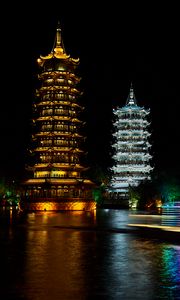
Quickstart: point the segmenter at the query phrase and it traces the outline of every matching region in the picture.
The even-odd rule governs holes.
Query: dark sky
[[[84,91],[83,99],[85,108],[88,159],[90,166],[97,165],[108,167],[110,163],[112,124],[112,108],[118,106],[124,106],[132,80],[138,104],[151,109],[151,133],[153,163],[157,169],[177,169],[180,165],[179,150],[180,130],[179,111],[180,107],[179,86],[179,28],[178,7],[168,4],[158,7],[151,2],[137,6],[129,2],[125,5],[110,3],[97,6],[97,2],[87,2],[83,5],[77,4],[72,6],[70,2],[64,5],[59,1],[46,6],[26,2],[25,6],[5,7],[1,14],[4,18],[1,24],[1,92],[0,126],[1,138],[0,175],[14,177],[23,175],[26,159],[26,149],[30,140],[31,130],[31,108],[36,82],[36,61],[39,56],[49,54],[53,45],[58,19],[61,23],[63,38],[67,54],[80,58],[80,74],[82,78],[81,84]]]

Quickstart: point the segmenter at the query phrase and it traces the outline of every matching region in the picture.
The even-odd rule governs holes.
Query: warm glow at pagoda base
[[[80,211],[91,211],[96,209],[96,203],[93,201],[87,201],[75,202],[71,201],[65,202],[50,202],[46,201],[48,202],[37,202],[25,203],[24,207],[25,211],[26,209],[29,211],[63,211],[67,210]]]

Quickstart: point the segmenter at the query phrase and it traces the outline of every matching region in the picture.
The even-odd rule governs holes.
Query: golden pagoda
[[[24,182],[24,195],[22,198],[22,205],[24,209],[37,211],[38,210],[91,210],[95,209],[95,203],[92,196],[92,190],[95,183],[81,175],[87,169],[81,165],[80,159],[83,154],[81,147],[84,137],[80,134],[80,130],[84,123],[79,119],[83,107],[77,101],[82,94],[78,89],[80,78],[75,74],[79,63],[79,59],[74,59],[67,55],[62,40],[61,28],[58,23],[56,34],[54,45],[51,53],[46,56],[40,56],[37,61],[40,71],[38,76],[40,87],[36,92],[36,100],[34,106],[35,116],[33,120],[35,131],[32,136],[32,147],[31,151],[34,155],[35,159],[31,168],[33,176]]]

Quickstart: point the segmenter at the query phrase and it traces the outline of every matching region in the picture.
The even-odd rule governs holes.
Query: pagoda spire
[[[53,47],[51,53],[55,53],[60,55],[61,53],[61,55],[65,54],[66,56],[66,53],[63,42],[62,38],[61,29],[60,23],[58,20],[58,24],[56,30],[56,34]]]
[[[58,24],[56,28],[56,33],[53,46],[51,51],[48,55],[44,56],[40,55],[40,59],[39,57],[37,61],[39,65],[39,66],[43,66],[46,60],[50,60],[55,58],[58,59],[69,60],[69,62],[71,62],[76,65],[79,63],[79,58],[71,58],[70,55],[67,55],[62,38],[60,22],[58,22]]]
[[[137,105],[137,103],[134,91],[132,84],[132,81],[131,83],[130,90],[126,103],[126,105],[131,105],[129,106],[136,105]]]

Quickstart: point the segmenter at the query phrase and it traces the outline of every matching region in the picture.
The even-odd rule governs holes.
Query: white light
[[[126,105],[121,108],[113,109],[113,113],[115,118],[114,124],[114,131],[113,136],[115,137],[115,141],[112,146],[115,152],[112,157],[114,161],[114,165],[111,169],[113,174],[109,190],[112,192],[127,193],[129,186],[136,186],[143,180],[150,179],[150,173],[153,169],[150,165],[150,160],[152,157],[148,152],[148,150],[151,146],[148,140],[149,136],[151,135],[147,129],[150,124],[145,117],[150,113],[150,110],[143,107],[137,106],[135,97],[132,87]]]

